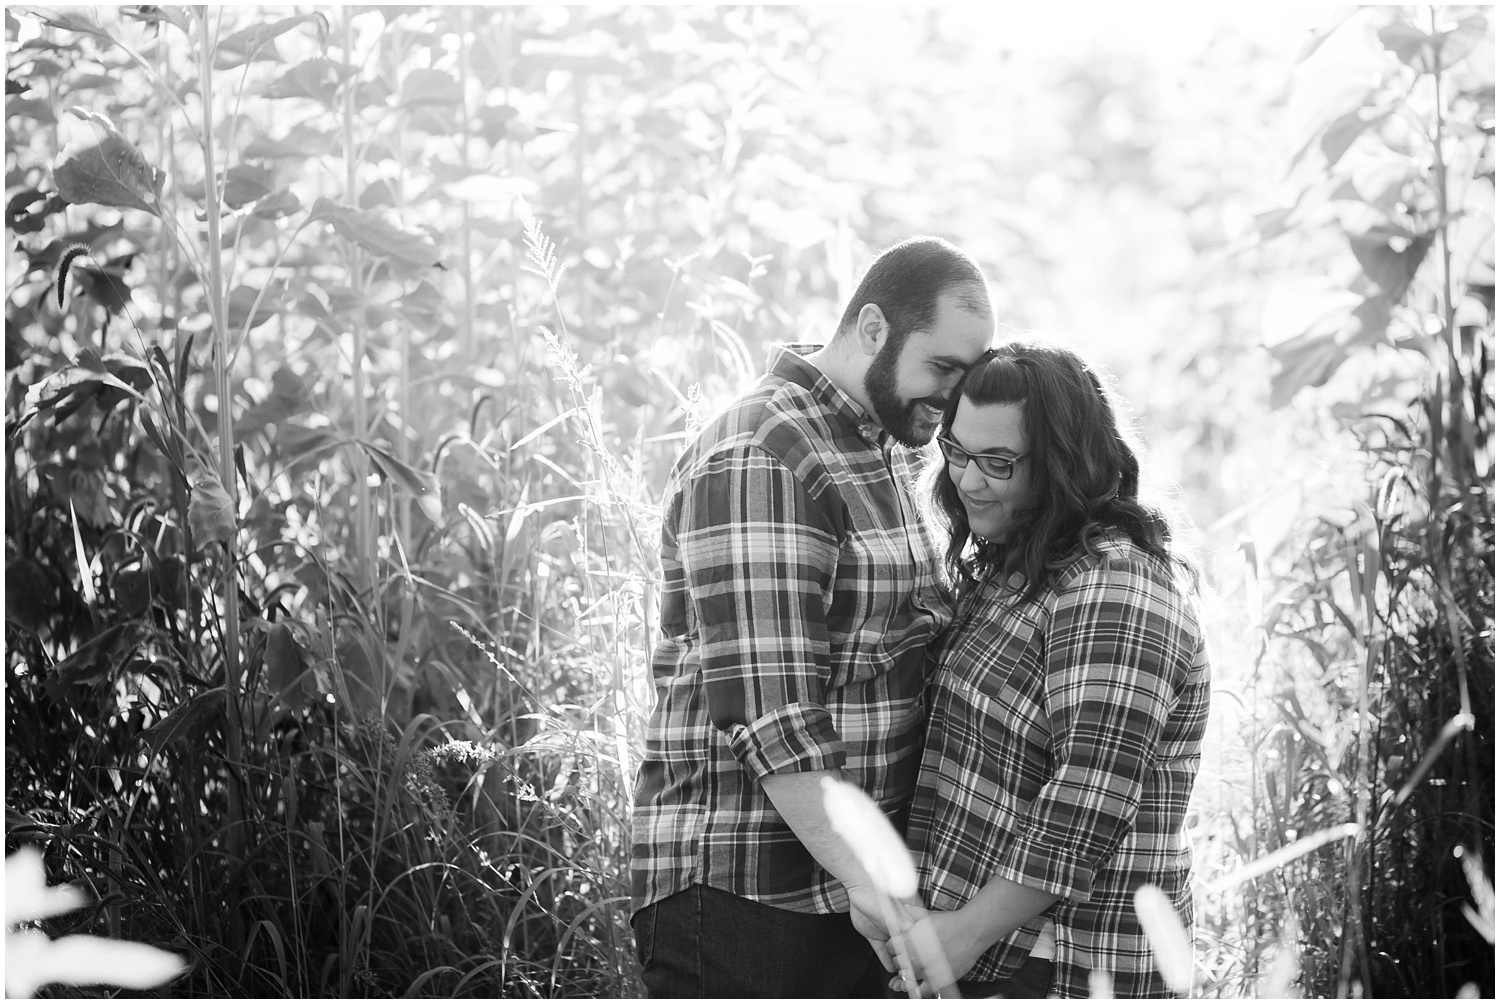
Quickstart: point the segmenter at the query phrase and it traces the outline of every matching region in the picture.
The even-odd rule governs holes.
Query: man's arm
[[[868,937],[884,940],[885,926],[867,876],[841,838],[832,829],[823,806],[822,779],[839,776],[846,752],[824,703],[830,665],[826,602],[835,580],[840,556],[837,532],[801,482],[778,460],[751,448],[723,453],[690,483],[685,494],[681,553],[702,640],[701,663],[708,708],[714,725],[726,733],[731,750],[814,859],[848,888],[855,925]]]
[[[798,773],[766,775],[762,780],[763,789],[781,816],[820,865],[843,883],[849,895],[852,921],[857,930],[870,940],[886,961],[883,945],[889,934],[879,899],[871,886],[869,877],[844,840],[833,830],[824,807],[822,782],[826,778],[841,780],[838,771],[821,770]]]

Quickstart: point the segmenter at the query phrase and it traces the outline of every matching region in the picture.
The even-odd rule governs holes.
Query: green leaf
[[[1361,117],[1360,110],[1356,109],[1334,120],[1324,131],[1320,144],[1327,160],[1329,170],[1334,167],[1358,137],[1371,125]]]
[[[269,193],[271,178],[266,170],[252,165],[242,164],[232,167],[225,173],[221,193],[224,202],[232,209],[238,209],[249,203],[254,202]]]
[[[100,397],[101,406],[108,408],[128,397],[144,401],[143,393],[150,387],[152,381],[150,369],[147,365],[133,357],[121,352],[110,352],[101,359],[109,377],[104,380]]]
[[[128,396],[143,400],[141,393],[150,383],[149,369],[130,357],[116,352],[102,358],[94,348],[84,348],[72,364],[47,379],[37,391],[36,406],[40,408],[52,408],[59,420],[66,418],[102,390],[109,388],[116,392],[100,402],[108,407]]]
[[[408,108],[425,105],[458,106],[463,100],[462,88],[458,80],[448,73],[442,70],[419,68],[409,72],[402,82],[398,106]]]
[[[312,206],[312,218],[327,221],[339,235],[354,241],[368,251],[412,265],[428,267],[437,263],[438,255],[436,245],[428,235],[422,231],[405,227],[388,214],[377,210],[360,210],[347,207],[321,196]]]
[[[125,639],[128,630],[134,635],[136,623],[127,621],[111,626],[85,643],[64,660],[51,668],[47,675],[45,690],[54,701],[60,701],[71,686],[86,683],[106,675],[115,668],[112,659]]]
[[[421,330],[430,333],[437,331],[445,321],[445,315],[449,305],[448,301],[435,285],[424,279],[413,290],[402,295],[396,303],[396,308],[408,321]]]
[[[215,715],[223,711],[225,692],[224,687],[220,686],[203,691],[177,707],[159,723],[139,733],[137,739],[150,744],[148,762],[153,762],[168,745],[175,742],[188,742],[210,722]]]
[[[268,159],[321,157],[339,152],[339,140],[334,136],[305,125],[297,125],[285,136],[279,139],[259,137],[248,143],[241,154],[248,159],[264,158]]]
[[[1351,347],[1357,344],[1375,344],[1386,340],[1386,334],[1389,327],[1392,303],[1384,294],[1377,294],[1366,299],[1356,308],[1352,315],[1357,325],[1355,335],[1346,343],[1346,347]]]
[[[86,90],[113,90],[118,87],[121,81],[116,77],[100,74],[83,74],[78,76],[67,79],[65,83],[65,89],[68,94]]]
[[[270,220],[278,219],[298,212],[302,207],[300,200],[288,187],[284,187],[257,199],[251,213],[257,217]]]
[[[281,61],[281,56],[275,44],[275,39],[302,24],[312,22],[317,24],[320,44],[325,40],[328,32],[328,20],[323,14],[308,14],[287,18],[268,24],[258,24],[239,30],[218,44],[215,54],[215,67],[221,69],[236,67],[252,61]]]
[[[304,98],[316,100],[326,105],[331,104],[341,83],[353,70],[322,56],[298,63],[268,85],[263,92],[264,96],[271,99]]]
[[[56,591],[44,567],[28,558],[7,559],[5,574],[5,619],[33,632],[38,630],[57,608]]]
[[[1475,47],[1489,38],[1490,31],[1489,19],[1483,12],[1467,16],[1454,27],[1439,33],[1437,43],[1439,56],[1443,67],[1451,66],[1468,56]]]
[[[60,196],[72,204],[92,203],[106,206],[139,209],[158,215],[157,205],[163,179],[161,173],[146,161],[137,149],[113,129],[108,129],[105,138],[95,145],[71,153],[54,170],[54,180]]]
[[[1431,233],[1413,236],[1408,232],[1378,226],[1361,235],[1349,235],[1350,245],[1366,276],[1379,287],[1392,304],[1401,302],[1413,278],[1434,242],[1435,234]]]
[[[283,703],[299,710],[305,706],[308,695],[303,653],[288,625],[284,623],[276,623],[267,631],[264,660],[267,685],[272,695],[281,699]]]
[[[362,447],[388,483],[393,483],[414,496],[421,511],[434,523],[442,525],[442,511],[439,484],[435,475],[406,464],[382,449],[360,439],[357,444]]]
[[[131,291],[124,279],[123,269],[117,268],[98,269],[87,266],[75,266],[73,271],[80,288],[84,290],[111,314],[121,314],[131,302]]]
[[[193,484],[188,512],[189,527],[195,541],[200,547],[212,540],[231,546],[237,529],[237,523],[231,500],[217,474],[211,471],[205,470],[199,473]]]
[[[284,364],[272,374],[272,392],[241,415],[235,423],[236,437],[255,432],[271,424],[278,425],[294,415],[304,412],[310,407],[306,386],[296,373]]]
[[[12,11],[37,18],[50,27],[93,35],[112,42],[112,40],[100,21],[94,9],[89,7],[74,7],[57,10],[41,7],[10,7]]]
[[[170,23],[185,33],[190,32],[192,19],[195,13],[192,7],[180,5],[128,5],[121,8],[122,12],[133,19],[149,23]]]
[[[1288,404],[1297,391],[1306,386],[1322,386],[1343,363],[1348,355],[1348,348],[1338,340],[1339,328],[1319,328],[1269,347],[1270,351],[1279,367],[1272,377],[1271,408],[1281,408]]]
[[[1431,36],[1414,25],[1400,17],[1380,29],[1377,34],[1382,44],[1403,62],[1409,65],[1417,65],[1424,48],[1430,46]]]
[[[307,457],[330,450],[342,444],[345,440],[332,425],[313,426],[298,422],[282,422],[277,428],[274,441],[277,447],[289,461]]]
[[[260,299],[259,305],[255,307],[254,318],[249,317],[260,291],[245,285],[239,285],[231,292],[226,305],[228,323],[231,331],[236,332],[243,330],[248,318],[252,329],[264,324],[279,312],[284,291],[279,286],[271,288]]]

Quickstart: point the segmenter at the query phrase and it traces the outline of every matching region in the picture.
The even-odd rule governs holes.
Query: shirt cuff
[[[1095,866],[1075,852],[1026,840],[1024,834],[1002,836],[995,872],[996,876],[1079,903],[1090,901],[1095,872]]]
[[[846,761],[845,745],[834,727],[830,713],[823,706],[806,703],[792,703],[766,713],[748,725],[736,723],[727,732],[730,749],[751,776],[757,780],[767,775],[839,769]]]

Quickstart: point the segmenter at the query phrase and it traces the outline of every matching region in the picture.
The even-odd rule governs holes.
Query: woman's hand
[[[903,933],[903,947],[909,958],[921,997],[932,997],[968,972],[989,945],[980,937],[975,925],[960,910],[927,912],[912,928]],[[899,976],[891,981],[891,990],[900,992],[906,989],[905,981]],[[942,960],[932,958],[934,951],[941,952]]]

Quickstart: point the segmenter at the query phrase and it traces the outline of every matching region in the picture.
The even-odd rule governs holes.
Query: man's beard
[[[897,365],[905,341],[889,336],[868,369],[863,382],[863,388],[874,412],[874,416],[888,434],[907,447],[918,448],[930,442],[937,429],[936,423],[930,426],[919,422],[917,411],[923,405],[941,409],[946,407],[947,399],[935,396],[916,400],[906,400],[900,397],[897,388]]]

